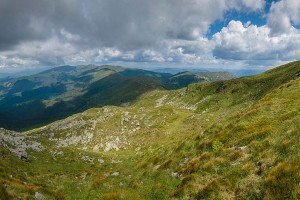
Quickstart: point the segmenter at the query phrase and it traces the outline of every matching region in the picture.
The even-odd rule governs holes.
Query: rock
[[[112,176],[119,176],[119,172],[115,172],[110,175]]]
[[[17,156],[20,160],[25,161],[29,158],[28,157],[27,152],[23,149],[18,149],[20,148],[13,150],[10,151],[13,153]]]
[[[138,147],[134,150],[136,151],[140,151],[141,149],[141,147]]]
[[[35,199],[42,200],[40,199],[45,199],[44,195],[38,192],[35,192]]]
[[[27,155],[21,155],[20,158],[22,161],[27,161],[28,158]]]
[[[239,147],[235,147],[235,150],[239,150],[242,151],[248,146],[243,146]]]
[[[93,148],[93,152],[98,152],[99,150],[99,145],[95,145]]]
[[[65,154],[61,151],[60,151],[56,153],[56,155],[60,155],[63,156]]]
[[[21,133],[0,129],[0,145],[1,145],[6,149],[15,155],[20,159],[24,161],[28,160],[27,150],[42,151],[43,149],[42,145],[39,142],[32,140],[36,138],[35,136],[29,136]]]
[[[111,163],[113,164],[122,163],[122,161],[120,160],[116,160],[112,159]]]
[[[156,101],[156,105],[155,106],[156,108],[159,107],[163,106],[166,99],[167,99],[167,95],[164,95],[164,96],[157,100]]]
[[[154,170],[157,170],[160,166],[161,165],[156,165],[154,168]]]
[[[104,145],[106,145],[104,149],[104,152],[108,152],[109,151],[114,150],[118,151],[119,149],[118,145],[119,141],[118,137],[117,140],[106,142],[106,144]]]
[[[94,158],[92,158],[88,156],[82,156],[81,158],[82,160],[87,161],[93,164],[94,164]]]

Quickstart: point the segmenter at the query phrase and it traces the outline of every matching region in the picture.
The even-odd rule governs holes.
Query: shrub
[[[219,152],[223,147],[224,146],[223,143],[218,140],[215,140],[212,144],[212,148],[214,152]]]

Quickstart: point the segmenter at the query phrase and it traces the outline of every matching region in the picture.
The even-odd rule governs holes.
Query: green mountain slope
[[[207,73],[203,74],[191,73],[188,76],[183,74],[175,76],[164,73],[159,73],[137,69],[129,69],[116,66],[99,66],[90,65],[86,66],[62,66],[31,76],[8,80],[0,82],[0,126],[6,128],[13,130],[27,129],[31,127],[52,122],[58,119],[62,119],[76,113],[81,112],[89,108],[107,105],[127,105],[135,100],[144,93],[156,89],[176,89],[187,86],[190,83],[234,78],[230,73]]]
[[[1,154],[0,171],[1,182],[0,195],[2,199],[32,198],[41,193],[46,199],[300,199],[300,172],[299,168],[300,150],[300,62],[294,62],[255,76],[208,83],[197,83],[178,90],[154,90],[143,94],[134,103],[127,107],[107,106],[100,108],[94,108],[48,125],[22,134],[0,129]],[[23,156],[27,158],[25,162],[19,159]]]

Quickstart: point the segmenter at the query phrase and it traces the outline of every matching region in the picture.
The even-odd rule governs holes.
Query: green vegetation
[[[300,191],[300,62],[293,62],[256,76],[206,83],[196,83],[177,90],[154,90],[142,94],[129,106],[124,107],[110,106],[89,109],[82,113],[71,116],[66,119],[23,133],[30,137],[27,142],[38,141],[44,146],[43,152],[28,150],[28,160],[23,162],[0,145],[0,180],[0,199],[33,199],[36,192],[43,194],[46,199],[300,199]],[[11,135],[12,131],[0,130],[5,135]]]
[[[217,72],[195,73],[186,72],[175,75],[160,73],[137,69],[131,69],[114,66],[99,66],[89,65],[87,66],[64,66],[55,68],[35,75],[8,80],[0,82],[0,126],[12,130],[28,130],[69,116],[76,113],[82,112],[89,108],[100,107],[107,105],[115,105],[120,106],[129,105],[145,93],[157,89],[176,89],[184,87],[191,83],[218,80],[223,80],[233,78],[232,74],[225,72]]]

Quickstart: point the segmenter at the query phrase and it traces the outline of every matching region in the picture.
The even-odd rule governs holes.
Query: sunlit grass
[[[35,192],[40,192],[48,199],[188,199],[298,199],[300,192],[299,184],[300,180],[299,168],[300,156],[300,79],[296,75],[300,69],[298,62],[286,66],[289,70],[282,68],[257,76],[221,82],[190,85],[188,90],[164,91],[153,91],[140,97],[135,104],[128,107],[109,107],[88,110],[82,114],[72,116],[65,120],[51,124],[45,129],[36,129],[26,133],[34,136],[44,135],[38,139],[48,149],[42,152],[30,152],[28,162],[22,162],[1,147],[0,152],[1,159],[0,166],[0,199],[33,199]],[[86,135],[85,129],[94,133],[93,141],[85,145],[81,143],[58,149],[54,141],[48,141],[48,135],[55,133],[55,139],[65,139],[70,133],[77,136]],[[105,147],[100,147],[97,151],[93,150],[97,143],[104,142],[111,136],[125,137],[127,143],[118,150],[104,152]],[[50,129],[68,121],[81,120],[88,123],[67,128]],[[63,155],[53,156],[50,151],[61,150]],[[157,100],[167,95],[161,106],[157,106]],[[93,162],[83,160],[82,155],[94,158]],[[127,111],[128,116],[121,126],[121,120]],[[103,120],[95,124],[95,129],[92,129],[95,118]],[[137,131],[128,131],[139,126]],[[281,69],[288,75],[280,74]],[[197,103],[197,108],[192,107]]]

